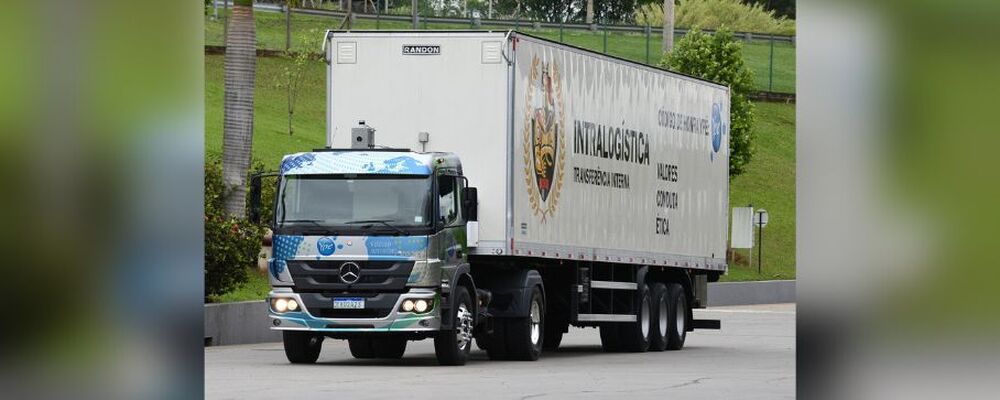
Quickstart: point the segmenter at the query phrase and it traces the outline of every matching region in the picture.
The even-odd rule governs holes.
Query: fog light
[[[286,312],[288,308],[288,302],[287,300],[283,298],[278,298],[274,303],[274,310],[280,313]]]
[[[287,306],[288,310],[292,311],[296,311],[299,307],[298,302],[293,299],[289,299],[287,303]]]
[[[408,299],[402,303],[402,310],[406,312],[412,312],[414,309],[415,305],[413,301]]]
[[[415,312],[421,313],[425,312],[429,308],[429,304],[427,300],[420,299],[415,302],[415,307],[413,308],[417,311]]]

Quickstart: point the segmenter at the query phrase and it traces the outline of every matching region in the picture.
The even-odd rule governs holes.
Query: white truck
[[[352,355],[359,358],[399,358],[410,340],[433,338],[440,364],[464,364],[474,341],[493,359],[536,360],[544,349],[556,348],[570,326],[599,327],[602,347],[608,351],[656,351],[682,349],[687,332],[697,328],[718,329],[718,320],[694,320],[691,309],[706,306],[706,285],[726,272],[730,93],[725,86],[515,32],[456,31],[436,32],[327,32],[327,148],[287,155],[281,163],[275,200],[274,253],[270,263],[272,329],[283,330],[286,356],[293,363],[315,363],[324,338],[347,339]],[[259,215],[259,177],[251,181],[251,216]]]

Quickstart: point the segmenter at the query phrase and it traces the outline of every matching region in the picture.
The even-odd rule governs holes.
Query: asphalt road
[[[484,351],[474,350],[469,363],[462,367],[437,367],[431,340],[410,342],[403,360],[355,360],[349,354],[346,341],[326,340],[317,365],[292,365],[287,363],[280,343],[205,348],[205,389],[207,398],[360,399],[364,398],[443,399],[533,399],[566,398],[581,399],[616,398],[774,399],[795,397],[795,304],[775,305],[730,307],[696,310],[696,318],[722,319],[722,330],[689,332],[685,348],[680,351],[652,353],[603,353],[597,329],[570,328],[557,352],[544,352],[538,362],[489,361]]]

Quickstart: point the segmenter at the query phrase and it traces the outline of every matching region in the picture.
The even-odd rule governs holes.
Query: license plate
[[[365,298],[335,298],[333,302],[334,309],[365,309]]]

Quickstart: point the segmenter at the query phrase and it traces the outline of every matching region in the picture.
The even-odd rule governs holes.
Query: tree
[[[695,29],[679,40],[673,51],[665,54],[659,66],[678,72],[716,82],[729,87],[731,93],[730,122],[730,160],[729,175],[734,176],[742,174],[753,156],[753,139],[752,128],[754,120],[753,107],[747,96],[753,89],[753,80],[751,72],[744,63],[742,55],[742,43],[734,38],[732,34],[726,30],[717,31],[713,36]]]
[[[674,0],[663,0],[663,28],[662,53],[668,53],[673,49],[674,41]]]
[[[227,32],[224,66],[224,132],[223,155],[223,182],[226,188],[225,199],[225,213],[231,217],[242,217],[245,211],[246,177],[250,166],[253,131],[253,113],[256,58],[256,39],[252,0],[235,0]]]
[[[587,25],[593,24],[594,20],[594,0],[587,0],[586,9],[586,19],[585,21]]]
[[[326,39],[317,28],[309,29],[303,40],[303,50],[296,52],[289,50],[284,51],[284,56],[291,60],[291,63],[285,66],[283,74],[277,77],[278,81],[276,86],[286,90],[287,98],[288,124],[288,135],[294,134],[293,119],[299,92],[306,70],[310,63],[316,62],[311,51],[320,48],[320,38]]]

